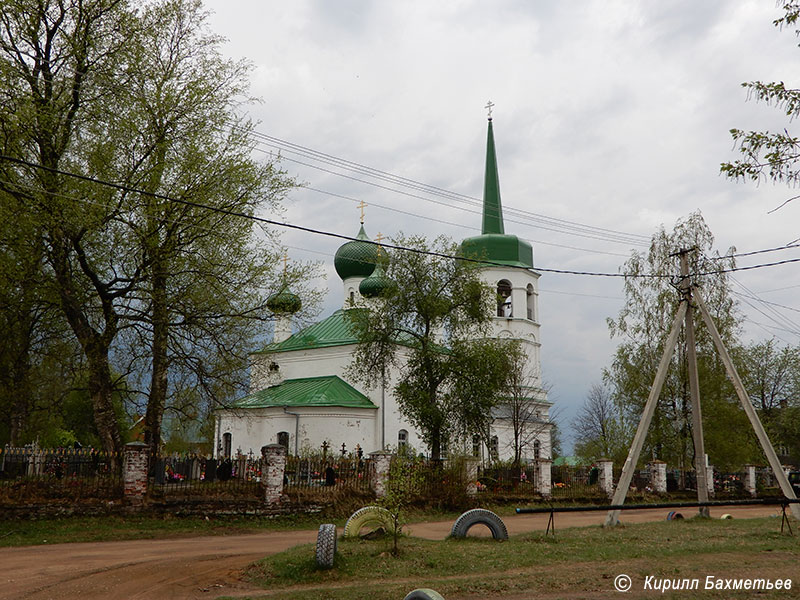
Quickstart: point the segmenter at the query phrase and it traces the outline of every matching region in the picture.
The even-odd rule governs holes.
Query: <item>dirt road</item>
[[[316,541],[316,531],[282,531],[229,536],[91,543],[64,544],[0,549],[0,599],[17,600],[108,600],[187,600],[210,599],[225,595],[240,596],[259,593],[240,580],[239,573],[249,563],[293,546]],[[548,514],[506,516],[504,520],[511,535],[546,529]],[[602,524],[604,513],[557,513],[554,524],[559,528]],[[411,524],[408,528],[411,535],[431,539],[444,539],[450,532],[452,521]],[[774,515],[777,508],[756,506],[712,509],[712,516],[729,513],[738,518]],[[628,523],[663,520],[669,511],[663,509],[626,511],[621,521]],[[475,527],[470,533],[489,535],[483,527]],[[690,516],[688,509],[683,515]]]

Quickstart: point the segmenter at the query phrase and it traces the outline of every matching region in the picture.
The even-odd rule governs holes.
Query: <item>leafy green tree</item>
[[[0,13],[0,82],[5,91],[0,102],[0,122],[4,122],[3,154],[45,167],[32,168],[20,163],[1,161],[2,189],[22,210],[25,219],[32,219],[53,293],[86,358],[89,393],[92,398],[96,427],[106,450],[120,450],[122,439],[115,419],[112,398],[114,385],[108,352],[119,328],[118,300],[135,286],[138,274],[127,269],[111,271],[105,266],[121,236],[119,228],[113,227],[118,205],[82,185],[59,174],[58,169],[85,171],[89,161],[79,153],[82,127],[93,119],[93,109],[113,96],[111,73],[120,70],[119,56],[127,35],[130,16],[123,2],[107,0],[65,1],[8,0]]]
[[[604,373],[605,380],[611,386],[614,402],[621,407],[625,417],[637,423],[650,390],[671,324],[679,305],[680,296],[675,286],[679,269],[674,253],[681,249],[696,248],[689,256],[689,271],[692,282],[703,297],[727,347],[736,349],[739,330],[739,317],[730,291],[729,276],[724,271],[734,265],[732,251],[723,256],[713,249],[714,238],[699,212],[677,222],[673,231],[669,233],[662,228],[653,236],[648,253],[634,252],[621,271],[627,275],[624,286],[626,301],[617,318],[608,320],[611,335],[621,339],[610,367]],[[739,464],[752,459],[751,429],[742,411],[709,335],[695,311],[695,324],[701,401],[706,451],[716,466]],[[691,422],[691,402],[685,352],[685,340],[682,332],[667,375],[644,449],[643,456],[658,458],[681,468],[689,468],[694,462]],[[740,439],[730,435],[732,430],[747,432]]]
[[[123,179],[144,192],[130,198],[130,227],[135,251],[142,257],[142,284],[133,296],[135,308],[143,309],[129,316],[133,329],[125,339],[133,357],[142,357],[131,368],[141,377],[146,377],[145,440],[155,452],[162,438],[161,425],[165,409],[185,418],[203,419],[211,409],[223,404],[243,388],[248,354],[261,324],[270,321],[266,290],[296,283],[309,275],[306,267],[278,270],[280,249],[272,232],[260,230],[237,215],[253,216],[259,210],[279,211],[282,199],[295,182],[272,164],[254,161],[253,123],[241,115],[240,107],[246,99],[248,64],[220,58],[221,38],[210,33],[205,24],[206,15],[199,0],[167,0],[144,7],[139,17],[139,33],[126,48],[128,91],[127,112],[110,111],[92,134],[95,155],[103,156],[104,178]],[[108,154],[109,147],[128,146],[125,155]]]
[[[384,489],[384,495],[377,503],[390,513],[391,519],[392,556],[399,556],[399,541],[402,536],[402,529],[405,524],[405,512],[413,498],[419,495],[419,491],[423,483],[423,474],[424,463],[409,446],[404,446],[393,456]]]
[[[350,371],[352,376],[368,385],[374,385],[383,381],[392,365],[399,371],[394,390],[401,412],[421,433],[434,460],[440,459],[443,443],[476,433],[487,438],[493,408],[499,403],[508,376],[507,355],[508,345],[487,337],[489,319],[496,302],[492,290],[481,281],[479,272],[470,263],[423,253],[429,250],[445,255],[454,255],[456,248],[452,242],[440,236],[431,246],[421,237],[399,238],[392,241],[397,245],[421,251],[397,251],[391,257],[385,274],[394,283],[366,310],[349,311],[360,339]]]
[[[145,396],[146,436],[153,450],[158,447],[165,408],[193,414],[201,402],[205,411],[234,394],[242,382],[247,354],[259,329],[251,324],[269,320],[266,298],[304,269],[300,267],[279,274],[275,235],[241,219],[261,209],[275,210],[293,182],[271,164],[254,161],[252,124],[238,115],[247,90],[247,65],[222,59],[219,49],[221,39],[208,33],[199,0],[158,0],[138,10],[125,0],[8,0],[0,16],[0,79],[6,91],[0,98],[3,154],[13,160],[0,160],[0,188],[35,225],[46,284],[84,354],[95,423],[103,447],[118,451],[122,443],[112,397],[120,389]],[[69,171],[116,184],[115,188],[64,174]]]
[[[781,132],[757,131],[746,131],[734,128],[730,132],[740,155],[738,160],[721,163],[721,172],[731,179],[759,181],[763,179],[785,182],[793,186],[800,183],[800,138],[792,135],[786,127]],[[751,81],[741,85],[748,90],[749,96],[776,108],[785,114],[789,122],[800,116],[800,89],[789,87],[782,81],[778,82]],[[779,28],[796,26],[800,13],[800,4],[794,0],[781,0],[779,4],[784,12],[783,16],[773,21],[774,25]]]
[[[750,399],[756,409],[763,424],[774,445],[784,447],[788,452],[791,460],[797,461],[800,456],[800,437],[797,426],[800,415],[800,347],[778,346],[775,339],[749,344],[737,358],[743,383]]]

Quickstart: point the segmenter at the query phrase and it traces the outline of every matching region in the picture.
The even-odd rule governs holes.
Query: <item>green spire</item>
[[[487,146],[484,188],[482,234],[505,234],[504,229],[497,163],[491,116],[488,122]]]
[[[482,229],[481,235],[465,239],[461,245],[461,252],[466,257],[485,260],[505,265],[533,268],[533,259],[532,248],[530,244],[514,235],[505,234],[499,188],[499,181],[491,116],[490,112],[488,129]],[[487,108],[491,109],[492,103],[488,103]]]

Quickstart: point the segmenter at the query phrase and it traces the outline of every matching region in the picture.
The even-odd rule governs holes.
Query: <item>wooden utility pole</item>
[[[692,285],[689,274],[688,259],[688,253],[695,250],[684,250],[680,251],[681,282],[680,287],[686,306],[685,324],[688,371],[692,412],[692,428],[695,458],[695,467],[698,502],[708,502],[708,487],[702,418],[700,399],[693,314],[693,303]],[[708,507],[699,507],[700,516],[709,517]]]

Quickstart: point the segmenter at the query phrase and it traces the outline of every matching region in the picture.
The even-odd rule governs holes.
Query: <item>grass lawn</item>
[[[251,565],[246,574],[250,581],[264,587],[266,597],[288,600],[342,600],[347,599],[398,600],[415,587],[431,587],[447,598],[566,598],[646,597],[681,598],[800,598],[800,538],[780,533],[780,520],[772,519],[722,520],[691,519],[630,525],[611,529],[599,527],[561,529],[554,538],[539,532],[515,536],[505,543],[483,538],[437,541],[403,537],[400,557],[390,555],[391,540],[339,540],[336,567],[328,572],[315,567],[313,545],[299,546]],[[703,590],[708,575],[718,578],[751,578],[792,579],[792,589],[762,592]],[[700,579],[698,591],[643,591],[645,577]],[[614,590],[614,578],[623,572],[632,578],[633,588],[625,596]],[[796,534],[799,523],[792,521]]]

